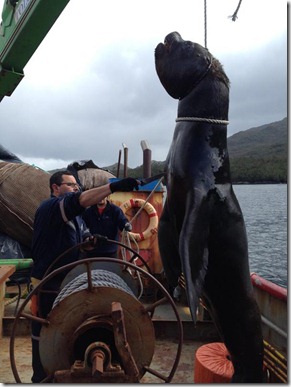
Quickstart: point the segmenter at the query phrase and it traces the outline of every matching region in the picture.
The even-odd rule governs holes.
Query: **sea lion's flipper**
[[[180,259],[178,247],[178,238],[173,227],[172,223],[170,221],[168,208],[166,200],[161,218],[160,216],[158,233],[159,249],[160,252],[164,270],[171,289],[172,291],[178,284],[178,279],[182,272]]]
[[[193,321],[196,322],[196,314],[199,303],[199,299],[201,296],[208,264],[208,246],[207,241],[209,230],[209,225],[207,221],[208,217],[208,207],[206,203],[202,204],[196,202],[197,203],[190,208],[186,209],[184,221],[179,240],[179,248],[182,264],[183,272],[186,283],[186,291],[189,305]]]

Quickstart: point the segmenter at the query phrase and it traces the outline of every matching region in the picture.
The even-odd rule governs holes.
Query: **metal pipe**
[[[143,151],[143,178],[147,178],[151,176],[151,150],[148,145],[146,140],[142,140],[141,143],[141,147]]]
[[[115,177],[119,178],[120,170],[121,156],[122,151],[120,149],[119,151],[118,161],[117,168],[117,176]]]
[[[281,336],[287,339],[287,333],[285,332],[280,328],[265,317],[262,314],[261,316],[262,322],[270,328],[274,330],[276,332]]]
[[[23,258],[19,259],[0,259],[0,266],[5,265],[14,265],[16,266],[16,270],[27,269],[31,267],[33,263],[33,260],[30,258]]]
[[[124,177],[127,177],[127,172],[128,164],[127,166],[128,158],[128,149],[126,145],[127,144],[122,143],[122,145],[124,149]]]

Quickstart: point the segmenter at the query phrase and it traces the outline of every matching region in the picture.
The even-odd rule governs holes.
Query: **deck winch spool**
[[[127,286],[129,287],[131,292],[137,297],[139,292],[138,289],[138,283],[137,279],[133,276],[132,272],[122,264],[122,260],[119,265],[109,262],[101,262],[93,262],[91,265],[91,270],[105,270],[115,274],[124,281]],[[80,275],[87,272],[86,265],[81,263],[68,272],[66,276],[63,280],[60,288],[61,290]]]
[[[181,320],[174,301],[160,282],[151,274],[150,269],[146,271],[133,263],[115,258],[104,257],[86,258],[51,271],[55,263],[60,260],[61,255],[54,262],[44,277],[36,287],[31,290],[19,308],[13,324],[10,340],[10,361],[13,374],[17,383],[22,383],[18,373],[15,358],[15,338],[19,321],[23,318],[41,323],[40,342],[40,355],[44,367],[49,376],[41,382],[72,383],[94,383],[98,382],[123,383],[138,382],[145,373],[149,373],[168,383],[172,380],[180,360],[183,338],[183,329]],[[151,362],[154,357],[155,343],[155,333],[152,319],[156,308],[160,305],[166,303],[170,304],[176,318],[178,339],[177,344],[177,351],[173,359],[171,368],[167,367],[164,372],[158,372],[151,366]],[[66,274],[53,307],[47,317],[37,317],[24,311],[34,295],[50,292],[45,286],[56,277]],[[137,274],[145,277],[162,297],[146,304],[141,303],[135,296],[138,292]],[[128,250],[132,255],[132,259],[143,259],[134,249],[119,242],[110,240],[111,243],[115,243]],[[75,248],[82,248],[87,242],[82,242]]]
[[[83,273],[63,287],[55,301],[49,316],[50,324],[42,326],[39,345],[41,361],[45,370],[49,374],[54,373],[56,382],[68,382],[72,376],[81,372],[80,381],[98,381],[102,382],[117,381],[137,382],[145,372],[143,367],[150,365],[153,356],[155,339],[153,324],[150,317],[127,284],[116,274],[106,270],[98,270],[91,271],[93,289],[88,293],[87,273]],[[119,345],[123,341],[124,346]]]

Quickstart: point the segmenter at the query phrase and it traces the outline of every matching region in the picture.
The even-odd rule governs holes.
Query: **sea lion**
[[[194,323],[200,296],[204,299],[211,315],[230,354],[235,370],[232,381],[248,383],[263,382],[263,343],[260,312],[254,297],[249,268],[247,238],[243,215],[231,184],[229,157],[227,147],[227,130],[229,102],[229,81],[220,63],[207,49],[196,43],[183,40],[179,33],[174,32],[167,35],[164,43],[158,44],[155,50],[155,63],[158,76],[162,84],[170,96],[179,100],[177,122],[165,166],[167,197],[158,230],[159,246],[165,272],[170,284],[173,288],[177,286],[179,276],[183,273],[186,283],[186,291],[189,305]]]

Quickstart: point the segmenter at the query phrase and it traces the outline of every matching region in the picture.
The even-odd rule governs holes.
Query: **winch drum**
[[[92,270],[93,288],[88,292],[88,286],[83,280],[83,285],[75,286],[82,277],[86,279],[86,273],[80,275],[69,283],[63,288],[55,302],[54,306],[49,315],[50,324],[41,328],[39,348],[41,361],[46,372],[50,374],[58,370],[69,369],[76,359],[74,359],[74,354],[76,350],[75,346],[79,338],[76,334],[80,326],[90,319],[97,317],[95,329],[96,333],[95,341],[102,341],[102,333],[104,330],[104,320],[98,326],[98,317],[105,316],[110,317],[112,303],[117,301],[121,304],[123,311],[126,330],[128,332],[127,339],[138,369],[141,373],[144,366],[149,366],[153,357],[155,338],[153,323],[149,315],[145,310],[143,306],[136,298],[124,281],[115,274],[104,270]],[[110,332],[110,324],[107,322],[105,329]],[[83,340],[86,340],[86,332],[82,331]],[[92,333],[91,326],[89,323],[90,331],[90,336]],[[98,327],[101,331],[98,335]],[[75,289],[70,289],[71,285]]]

